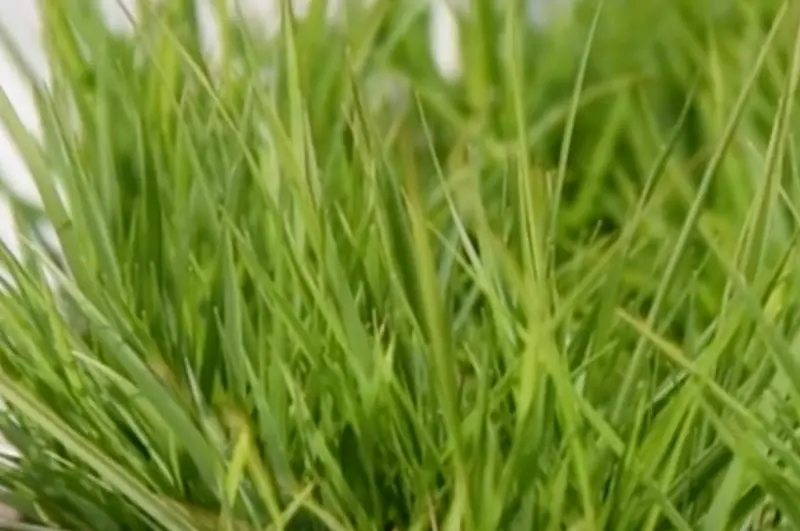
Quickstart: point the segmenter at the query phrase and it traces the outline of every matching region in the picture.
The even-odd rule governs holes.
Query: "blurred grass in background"
[[[451,82],[439,76],[427,47],[427,4],[413,0],[376,0],[363,8],[348,2],[338,25],[326,22],[326,2],[315,0],[302,20],[282,9],[282,31],[270,38],[217,2],[221,30],[218,62],[206,60],[191,0],[142,5],[131,36],[108,30],[94,1],[42,1],[51,80],[33,83],[44,132],[40,142],[27,131],[2,96],[0,115],[36,179],[42,208],[12,197],[24,251],[0,251],[5,274],[0,302],[0,397],[8,404],[1,430],[22,455],[0,468],[7,501],[44,529],[96,530],[415,529],[654,530],[799,529],[800,461],[796,453],[800,412],[798,203],[800,192],[795,96],[800,65],[800,9],[796,2],[690,0],[580,3],[543,29],[527,25],[522,2],[477,0],[460,13],[463,77]],[[41,235],[44,225],[57,230],[57,247]]]

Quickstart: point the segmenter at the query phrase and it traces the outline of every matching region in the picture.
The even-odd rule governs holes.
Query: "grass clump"
[[[794,2],[583,2],[544,29],[526,25],[522,2],[475,2],[461,16],[464,77],[443,81],[426,49],[427,13],[419,1],[381,0],[348,7],[337,24],[328,23],[326,1],[312,1],[305,17],[293,17],[283,4],[281,32],[267,38],[219,1],[220,47],[214,61],[205,53],[194,2],[142,3],[131,35],[108,30],[95,2],[47,0],[41,4],[51,74],[46,83],[30,77],[42,123],[41,139],[28,132],[2,95],[0,116],[34,175],[42,206],[11,196],[23,249],[0,249],[4,289],[0,295],[0,396],[7,404],[1,431],[21,451],[19,461],[0,465],[8,500],[42,529],[119,530],[391,529],[710,530],[800,526],[800,462],[796,455],[800,414],[798,207],[800,192],[794,100],[800,68],[800,15]],[[45,237],[44,226],[56,230],[57,244]]]

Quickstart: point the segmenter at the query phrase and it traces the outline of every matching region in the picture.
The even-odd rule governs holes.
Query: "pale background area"
[[[458,27],[451,10],[451,5],[462,10],[469,0],[430,0],[431,5],[429,15],[431,52],[442,75],[447,78],[457,78],[460,74],[460,58],[455,44],[457,37]],[[47,65],[38,40],[41,28],[37,11],[37,0],[0,0],[0,23],[6,27],[21,46],[35,70],[42,76],[47,77]],[[0,49],[0,85],[14,105],[22,119],[32,130],[36,131],[38,118],[28,88],[20,79],[6,55]],[[0,124],[0,177],[10,184],[14,190],[26,197],[38,202],[37,195],[26,167],[10,144]],[[231,0],[251,20],[261,21],[269,30],[274,31],[277,27],[279,0]],[[118,4],[124,4],[129,8],[135,5],[136,0],[99,0],[110,24],[122,32],[129,28],[129,22]],[[528,11],[531,22],[535,24],[545,23],[555,3],[562,7],[574,0],[528,0]],[[8,206],[4,199],[0,198],[0,238],[14,250],[19,248],[9,216]],[[210,53],[214,53],[215,22],[209,8],[201,9],[201,21],[207,37],[207,46]],[[302,13],[308,0],[293,0],[296,12]],[[342,2],[357,0],[329,0],[332,11]],[[199,0],[201,5],[211,4],[213,0]],[[330,14],[335,20],[335,12]]]

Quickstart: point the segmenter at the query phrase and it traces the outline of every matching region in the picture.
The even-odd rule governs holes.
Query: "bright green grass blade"
[[[555,178],[555,190],[553,195],[555,199],[548,227],[547,242],[553,242],[558,221],[559,209],[564,186],[567,176],[571,144],[580,103],[584,88],[585,78],[597,30],[604,7],[604,0],[597,3],[581,57],[564,130],[558,162],[557,174]]]

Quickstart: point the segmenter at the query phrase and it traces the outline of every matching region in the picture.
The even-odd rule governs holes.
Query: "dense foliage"
[[[132,33],[111,31],[93,0],[42,0],[44,34],[51,70],[47,81],[30,76],[42,124],[41,138],[28,131],[1,94],[0,117],[33,173],[42,205],[10,195],[24,247],[0,252],[5,274],[0,299],[0,396],[8,405],[0,430],[20,451],[20,458],[0,465],[7,500],[44,528],[79,530],[439,530],[697,530],[800,528],[800,461],[797,450],[800,415],[800,175],[795,98],[800,67],[800,5],[769,0],[583,1],[543,28],[525,23],[523,2],[475,0],[460,15],[464,75],[454,82],[439,75],[428,49],[427,7],[420,0],[376,0],[360,7],[351,2],[337,24],[327,22],[326,1],[314,1],[303,19],[282,8],[282,31],[270,37],[216,1],[220,46],[212,60],[205,50],[192,0],[142,3]]]

